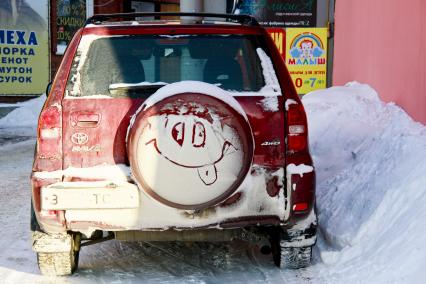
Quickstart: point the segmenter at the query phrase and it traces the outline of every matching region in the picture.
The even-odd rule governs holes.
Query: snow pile
[[[18,108],[12,111],[4,117],[0,119],[0,128],[19,128],[23,127],[28,128],[35,130],[37,126],[39,114],[42,107],[46,99],[46,95],[44,94],[39,97],[28,101],[15,104]]]
[[[318,244],[321,263],[310,268],[320,271],[322,281],[340,282],[343,278],[345,282],[384,283],[394,282],[417,283],[426,278],[426,248],[424,244],[426,232],[426,127],[411,120],[407,114],[394,104],[385,104],[380,101],[375,91],[368,86],[356,83],[351,83],[343,87],[338,87],[312,92],[303,98],[308,117],[311,148],[317,172],[317,200],[321,238]]]

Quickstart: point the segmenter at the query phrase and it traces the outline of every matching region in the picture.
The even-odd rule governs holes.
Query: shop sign
[[[285,52],[286,44],[286,36],[285,29],[281,28],[266,28],[268,32],[275,44],[283,60],[285,60],[286,50]]]
[[[0,0],[0,95],[31,95],[43,93],[49,80],[49,56],[48,33],[48,0],[28,1]]]
[[[317,0],[237,0],[235,6],[234,13],[241,14],[248,14],[253,16],[258,20],[261,25],[269,27],[312,27],[316,26]]]
[[[327,60],[327,28],[288,28],[286,31],[286,65],[296,87],[298,94],[304,94],[317,89],[326,88]]]
[[[57,0],[57,40],[56,38],[57,45],[57,49],[56,53],[59,55],[63,54],[66,47],[71,40],[74,34],[77,30],[83,26],[86,20],[86,0]]]

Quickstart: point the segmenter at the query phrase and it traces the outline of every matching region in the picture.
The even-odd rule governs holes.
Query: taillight
[[[307,140],[307,126],[306,117],[303,106],[300,104],[292,104],[288,106],[287,115],[287,119],[288,147],[288,151],[292,153],[297,152],[303,151],[307,150],[308,141]]]
[[[40,137],[43,139],[54,139],[59,137],[60,135],[59,130],[61,129],[57,128],[42,128],[44,129],[40,129]]]
[[[308,208],[308,203],[297,203],[293,205],[293,211],[298,212],[302,211],[306,211]]]
[[[37,170],[49,171],[61,169],[62,165],[62,113],[60,105],[52,105],[44,109],[43,109],[39,119],[39,123],[38,132],[39,136],[37,146],[38,146],[37,153],[38,163]]]
[[[51,106],[51,107],[46,108],[41,114],[39,122],[39,134],[41,139],[56,139],[61,136],[60,135],[61,121],[61,113],[59,107],[55,106]]]
[[[286,172],[287,184],[291,193],[291,208],[294,214],[301,218],[307,215],[313,207],[315,191],[315,174],[311,157],[309,153],[308,140],[308,132],[306,115],[302,104],[294,102],[286,106],[287,114],[286,120],[287,140]]]

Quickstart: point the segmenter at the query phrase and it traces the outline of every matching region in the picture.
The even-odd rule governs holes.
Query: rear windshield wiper
[[[118,83],[110,84],[109,87],[109,92],[112,94],[125,93],[139,91],[143,90],[144,91],[148,91],[157,90],[162,87],[168,84],[169,83],[161,82],[157,82],[153,83],[149,82],[142,82],[140,83]]]

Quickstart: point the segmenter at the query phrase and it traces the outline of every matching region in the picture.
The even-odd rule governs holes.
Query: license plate
[[[138,189],[135,185],[127,183],[113,187],[108,184],[102,183],[88,186],[87,184],[81,183],[62,183],[56,184],[41,189],[41,206],[43,210],[56,210],[79,209],[94,209],[133,208],[139,207],[139,193]]]

